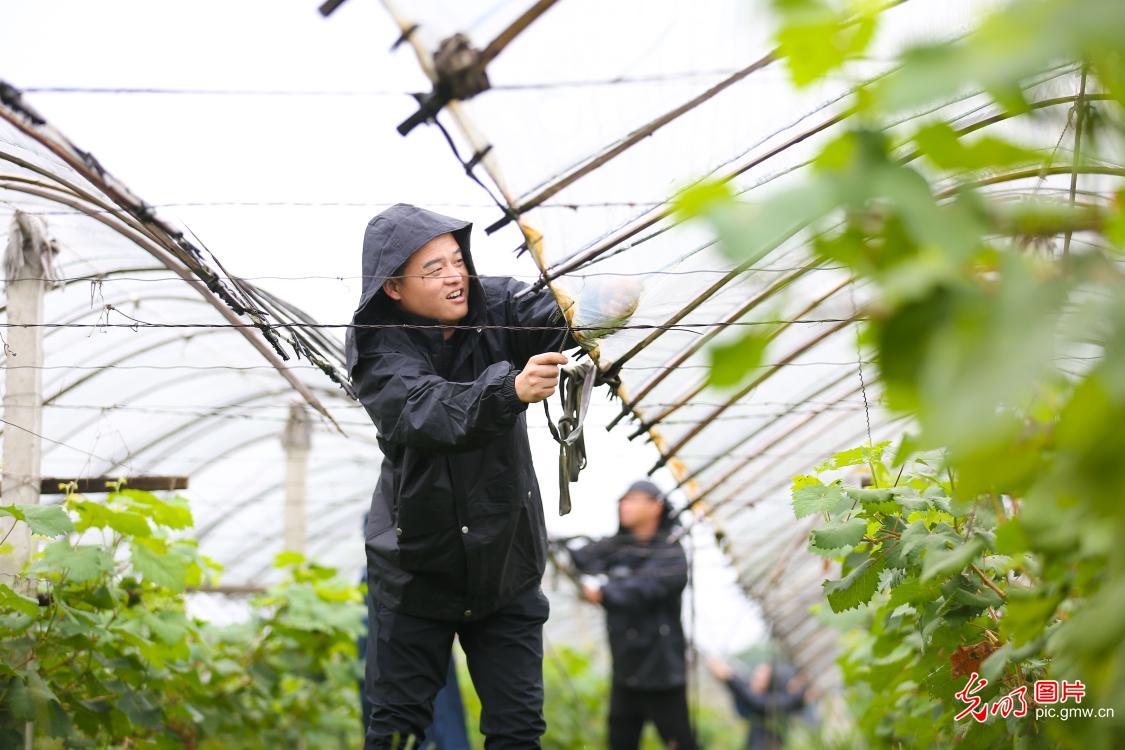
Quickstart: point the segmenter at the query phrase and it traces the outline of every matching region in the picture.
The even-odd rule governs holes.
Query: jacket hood
[[[473,320],[484,308],[484,290],[477,275],[470,250],[471,223],[412,205],[400,203],[387,209],[370,220],[365,230],[362,249],[362,271],[363,281],[360,299],[352,318],[352,324],[364,323],[402,322],[406,317],[383,292],[383,283],[397,272],[418,249],[439,235],[450,233],[458,243],[469,275],[470,295],[467,320]],[[359,350],[356,328],[349,328],[346,335],[345,348],[346,360],[349,376],[358,361]],[[436,321],[409,321],[436,324]]]

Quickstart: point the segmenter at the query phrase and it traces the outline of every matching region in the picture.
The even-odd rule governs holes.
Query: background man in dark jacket
[[[767,661],[756,665],[748,680],[740,676],[725,662],[712,657],[707,663],[713,674],[727,686],[731,693],[737,714],[750,722],[746,743],[747,750],[780,750],[784,745],[790,716],[800,711],[805,704],[807,683],[801,676]]]
[[[377,427],[383,460],[365,531],[370,597],[366,692],[372,707],[366,738],[367,749],[419,742],[431,720],[433,699],[446,680],[453,636],[458,635],[482,706],[481,728],[490,749],[538,747],[543,732],[542,629],[549,607],[540,587],[546,556],[546,535],[542,506],[526,431],[525,410],[555,392],[566,336],[563,316],[550,292],[515,298],[525,286],[508,278],[478,278],[469,250],[471,224],[401,203],[376,216],[367,226],[363,247],[364,289],[345,345],[349,372],[358,396]]]
[[[686,646],[681,620],[681,596],[687,582],[687,560],[680,542],[671,535],[674,527],[669,507],[657,485],[644,480],[633,483],[619,502],[620,529],[616,535],[570,551],[576,567],[592,578],[583,591],[584,598],[605,608],[613,674],[609,713],[609,739],[612,750],[636,750],[646,721],[652,721],[665,744],[678,750],[693,750],[696,746],[689,718],[686,690]]]

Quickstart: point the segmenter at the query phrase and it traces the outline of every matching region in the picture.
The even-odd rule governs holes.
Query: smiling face
[[[467,315],[470,289],[468,271],[460,246],[452,234],[446,233],[433,238],[414,253],[403,267],[400,276],[386,281],[383,287],[385,293],[404,311],[448,325],[456,325]]]

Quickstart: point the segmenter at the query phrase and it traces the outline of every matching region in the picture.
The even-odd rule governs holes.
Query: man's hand
[[[517,396],[522,402],[530,404],[541,402],[555,393],[559,379],[559,366],[568,364],[568,358],[561,353],[547,352],[531,357],[524,368],[515,379],[515,385]]]
[[[582,590],[582,598],[591,603],[596,604],[601,604],[603,600],[602,590],[600,588],[588,585],[583,585]]]
[[[706,662],[708,667],[714,676],[719,680],[725,682],[730,680],[733,675],[731,667],[724,661],[715,657],[707,657]]]

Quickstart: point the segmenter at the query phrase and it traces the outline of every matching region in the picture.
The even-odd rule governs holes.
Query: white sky
[[[529,259],[515,260],[510,252],[520,240],[511,228],[488,239],[480,229],[498,217],[481,191],[464,176],[435,129],[423,126],[404,139],[393,128],[413,110],[413,100],[397,95],[286,96],[29,93],[26,99],[77,145],[95,154],[104,166],[150,204],[177,204],[159,209],[161,216],[181,219],[237,276],[354,277],[359,271],[360,240],[366,221],[386,203],[415,202],[476,221],[473,252],[482,272],[529,276],[536,272]],[[100,2],[0,0],[0,78],[18,87],[134,87],[394,92],[427,88],[408,49],[388,52],[397,33],[376,1],[351,0],[329,20],[319,18],[315,1]],[[516,61],[493,76],[493,83],[556,80],[733,67],[758,50],[741,44],[764,33],[745,24],[749,12],[737,12],[728,34],[671,56],[661,47],[684,19],[684,3],[623,3],[603,29],[592,28],[587,13],[595,4],[562,2],[550,29],[579,47],[593,36],[612,52],[614,32],[659,40],[636,51],[623,44],[611,63],[585,64],[578,54],[553,67],[539,60],[533,47],[511,48]],[[609,534],[615,527],[615,497],[656,460],[653,448],[600,429],[617,411],[616,404],[593,408],[586,440],[591,463],[574,492],[575,512],[565,519],[554,518],[557,450],[543,429],[532,429],[533,448],[553,534]],[[761,623],[733,584],[733,572],[723,565],[707,534],[700,534],[698,573],[699,643],[708,650],[737,650],[760,635]],[[347,321],[359,292],[356,280],[261,280],[261,284],[327,322]],[[422,19],[448,18],[458,28],[461,17],[482,18],[482,26],[519,10],[527,3],[455,3],[451,1],[407,4]],[[624,106],[613,116],[593,123],[581,137],[597,145],[622,132]],[[518,92],[494,92],[485,114],[494,118],[517,102]],[[606,185],[604,199],[621,199],[620,186]],[[649,186],[649,195],[667,192],[667,185]],[[270,203],[317,205],[184,205]],[[531,410],[532,422],[541,423],[541,409]],[[696,80],[681,90],[698,91]]]

